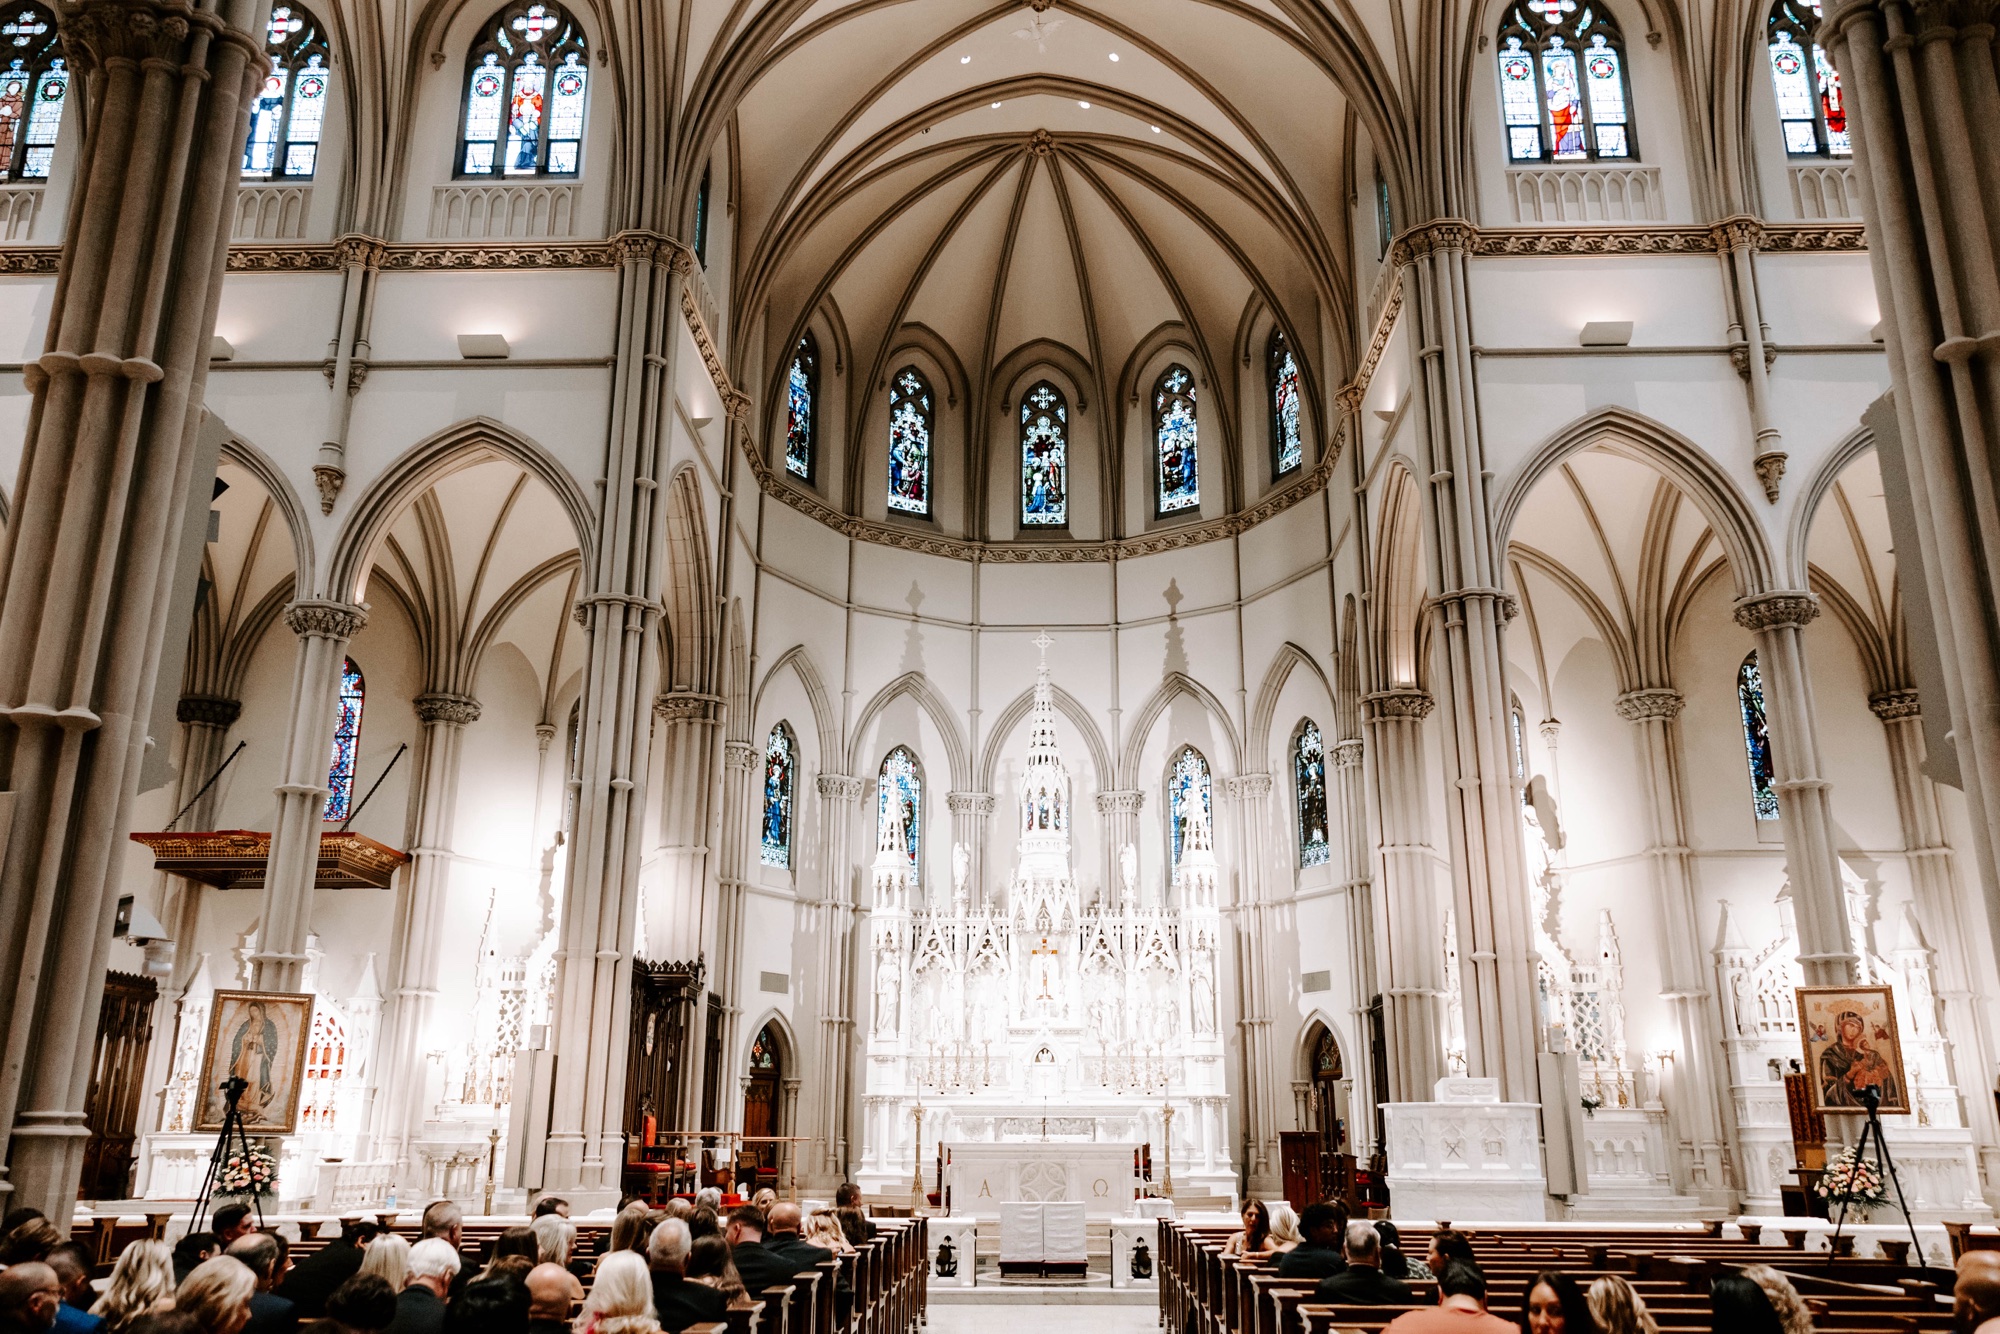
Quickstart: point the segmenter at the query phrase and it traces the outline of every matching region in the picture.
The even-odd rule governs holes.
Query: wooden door
[[[91,1077],[84,1114],[88,1132],[79,1198],[94,1200],[119,1200],[130,1196],[137,1122],[144,1091],[143,1080],[149,1053],[157,985],[154,978],[108,972],[94,1045]]]
[[[746,1141],[743,1152],[746,1170],[759,1178],[758,1184],[766,1184],[764,1177],[775,1178],[779,1159],[779,1144],[746,1142],[761,1137],[774,1137],[782,1134],[780,1099],[783,1072],[781,1051],[775,1034],[768,1025],[759,1032],[750,1052],[745,1087],[742,1126]]]

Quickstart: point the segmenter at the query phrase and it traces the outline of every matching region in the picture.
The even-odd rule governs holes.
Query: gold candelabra
[[[922,1163],[923,1147],[923,1128],[924,1109],[920,1098],[913,1109],[915,1124],[913,1148],[912,1207],[917,1207],[922,1203],[924,1192]]]
[[[1169,1101],[1163,1104],[1163,1165],[1162,1188],[1163,1195],[1170,1200],[1173,1196],[1173,1187],[1171,1173],[1171,1159],[1172,1125],[1175,1110]]]

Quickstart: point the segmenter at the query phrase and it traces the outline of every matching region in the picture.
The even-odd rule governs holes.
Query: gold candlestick
[[[915,1128],[913,1140],[913,1161],[912,1202],[913,1208],[921,1204],[924,1193],[922,1164],[922,1156],[924,1107],[919,1099],[914,1108]]]
[[[1170,1102],[1163,1104],[1163,1168],[1162,1187],[1163,1195],[1170,1200],[1173,1196],[1173,1187],[1171,1173],[1171,1128],[1175,1110]]]
[[[489,1148],[484,1193],[484,1216],[492,1217],[495,1188],[495,1165],[500,1134],[497,1128],[490,1128],[489,1133]]]

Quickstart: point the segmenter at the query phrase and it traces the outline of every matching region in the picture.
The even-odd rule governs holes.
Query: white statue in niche
[[[1215,1030],[1215,989],[1207,967],[1203,964],[1197,968],[1193,980],[1192,1025],[1197,1034],[1213,1034]]]
[[[1138,871],[1138,860],[1135,847],[1129,841],[1120,848],[1119,863],[1124,900],[1130,902],[1136,898],[1136,887]]]
[[[878,1035],[892,1035],[898,1030],[899,1014],[899,983],[894,952],[888,948],[879,952],[875,980],[875,997],[876,1031]]]
[[[952,859],[954,898],[961,900],[965,897],[970,865],[970,851],[963,842],[956,842],[953,848]]]

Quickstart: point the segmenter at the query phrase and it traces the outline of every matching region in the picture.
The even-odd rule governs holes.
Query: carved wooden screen
[[[651,963],[635,960],[631,998],[631,1029],[628,1049],[625,1129],[633,1144],[641,1142],[647,1115],[655,1118],[658,1131],[704,1128],[682,1124],[688,1046],[687,1037],[691,1004],[700,990],[701,964]]]
[[[91,1081],[86,1099],[85,1119],[88,1130],[80,1197],[88,1199],[123,1199],[130,1194],[136,1126],[152,1032],[152,1013],[157,995],[157,983],[153,978],[108,972],[94,1047]]]

